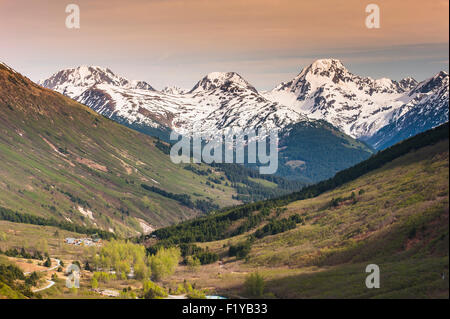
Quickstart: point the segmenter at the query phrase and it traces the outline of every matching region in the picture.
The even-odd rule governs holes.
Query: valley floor
[[[294,229],[252,240],[250,254],[241,260],[228,256],[229,246],[246,241],[256,229],[224,240],[195,244],[218,254],[220,259],[214,263],[192,268],[179,264],[174,274],[157,282],[170,293],[186,281],[210,294],[234,298],[247,298],[244,283],[250,274],[258,272],[265,280],[264,298],[449,298],[449,159],[448,140],[409,153],[349,183],[314,198],[293,202],[277,212],[271,211],[269,218],[281,219],[297,214],[303,219]],[[49,252],[50,257],[61,259],[66,266],[75,260],[84,261],[89,248],[65,244],[63,238],[84,236],[51,227],[22,224],[0,221],[0,249],[5,250],[12,247],[35,248]],[[81,289],[74,291],[65,287],[66,274],[51,270],[34,289],[45,288],[53,273],[58,274],[54,285],[39,292],[43,298],[117,298],[124,288],[139,291],[142,287],[142,282],[130,279],[101,283],[95,291],[91,286],[92,272],[82,270]],[[365,270],[368,264],[376,264],[380,267],[381,279],[379,289],[368,289],[365,284],[367,274]],[[13,262],[25,271],[41,270],[42,266],[17,258],[8,258],[8,262]],[[5,261],[5,256],[0,255],[0,261]]]

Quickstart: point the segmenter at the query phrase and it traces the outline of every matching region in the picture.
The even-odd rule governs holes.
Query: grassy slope
[[[155,147],[153,139],[126,128],[100,116],[88,108],[52,91],[41,88],[22,76],[0,65],[0,206],[22,212],[47,217],[54,216],[61,220],[68,218],[73,222],[106,229],[113,228],[116,233],[131,234],[140,227],[135,217],[141,218],[155,226],[165,225],[197,215],[197,211],[190,210],[167,198],[144,190],[140,187],[141,183],[157,186],[170,192],[190,194],[194,200],[210,198],[223,206],[237,203],[230,197],[236,192],[230,187],[223,186],[213,189],[205,185],[206,178],[183,169],[181,165],[172,164],[168,157]],[[95,220],[91,220],[80,213],[77,206],[84,206],[93,212]],[[83,205],[73,202],[67,193],[82,200]]]
[[[301,214],[306,220],[305,224],[287,232],[255,240],[248,260],[244,263],[227,257],[223,268],[212,265],[205,266],[201,275],[195,275],[200,284],[212,286],[240,294],[245,273],[258,270],[267,278],[267,290],[282,298],[329,298],[350,297],[355,298],[378,297],[448,297],[449,243],[448,205],[449,191],[448,187],[449,173],[448,139],[435,145],[425,147],[398,158],[382,167],[340,187],[314,198],[290,203],[280,218],[296,213]],[[371,263],[379,264],[381,271],[381,289],[370,289],[365,288],[365,267]],[[226,256],[228,244],[245,240],[245,235],[220,241],[198,244]],[[334,208],[329,204],[333,198],[349,197],[352,192],[356,193],[357,202],[346,201]],[[441,279],[441,272],[446,273],[446,280]],[[361,188],[365,192],[359,195]],[[218,279],[217,271],[221,273]]]
[[[5,283],[1,280],[0,281],[0,299],[25,299],[26,297],[20,292],[12,288]],[[4,265],[9,266],[7,265],[12,265],[15,263],[10,262],[6,256],[0,255],[0,265]]]
[[[14,290],[5,284],[1,282],[0,283],[0,299],[23,299],[26,297],[21,294],[21,293]]]
[[[7,221],[0,221],[0,250],[4,251],[15,248],[19,250],[23,247],[27,250],[37,250],[43,253],[48,252],[51,257],[59,257],[65,259],[79,259],[81,260],[84,253],[84,248],[80,246],[68,245],[64,243],[64,238],[69,237],[80,238],[84,237],[84,235],[59,229],[51,226],[42,226],[9,222]]]
[[[17,249],[20,251],[23,247],[26,251],[31,252],[36,250],[42,253],[48,253],[51,257],[55,257],[64,261],[66,268],[72,260],[83,261],[88,249],[80,246],[70,245],[64,243],[64,238],[69,237],[79,238],[84,237],[84,235],[59,229],[55,227],[15,223],[0,220],[0,250],[4,252],[10,249]],[[31,260],[20,258],[11,258],[0,253],[0,265],[15,265],[24,271],[32,271],[27,269],[31,264]],[[0,299],[4,298],[9,299],[20,299],[27,298],[18,291],[8,286],[4,283],[0,282]],[[48,291],[56,291],[52,288],[41,293],[45,298]],[[45,280],[41,279],[41,286]],[[35,265],[38,261],[33,260]],[[60,278],[63,273],[59,273]],[[36,268],[42,269],[41,266]],[[51,278],[48,274],[47,278]],[[56,293],[61,294],[57,290]]]

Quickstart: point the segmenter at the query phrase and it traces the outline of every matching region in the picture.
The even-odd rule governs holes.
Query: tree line
[[[225,239],[236,235],[238,233],[229,233],[228,229],[234,221],[244,218],[248,218],[253,212],[265,209],[271,209],[284,206],[292,202],[315,197],[327,191],[331,190],[355,179],[371,171],[379,168],[391,161],[410,152],[426,146],[431,145],[449,138],[449,126],[448,122],[440,126],[419,134],[404,141],[379,152],[373,155],[368,159],[338,173],[334,177],[310,186],[305,187],[299,191],[273,199],[246,204],[240,206],[219,210],[214,214],[156,230],[151,234],[157,236],[157,238],[164,241],[168,244],[174,244],[200,242],[207,242]],[[240,230],[244,231],[245,227]]]
[[[186,194],[177,194],[169,192],[154,186],[150,186],[145,184],[141,184],[141,187],[147,190],[158,194],[178,202],[182,205],[192,209],[197,209],[205,213],[218,209],[219,207],[218,205],[213,203],[211,200],[199,199],[193,202],[190,195]]]

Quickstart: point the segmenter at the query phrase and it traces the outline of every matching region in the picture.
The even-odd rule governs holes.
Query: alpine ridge
[[[376,79],[356,75],[347,70],[340,60],[332,59],[321,59],[304,68],[295,78],[290,81],[282,83],[271,91],[264,94],[267,99],[289,106],[293,110],[304,114],[312,119],[323,119],[338,127],[344,132],[353,137],[367,141],[376,148],[389,146],[393,144],[381,142],[383,130],[377,134],[382,128],[389,125],[395,126],[395,122],[413,108],[416,114],[420,114],[419,123],[429,120],[430,113],[419,111],[424,108],[435,109],[434,126],[444,123],[448,120],[448,78],[447,72],[441,72],[433,78],[418,83],[415,79],[408,77],[397,82],[386,78]],[[432,127],[425,125],[412,131],[418,133]],[[411,136],[405,133],[406,137]]]
[[[264,126],[268,128],[282,128],[289,124],[307,119],[304,115],[278,103],[266,99],[250,84],[236,72],[212,72],[201,79],[192,89],[187,92],[175,87],[167,87],[161,91],[157,91],[144,81],[131,81],[115,74],[107,68],[81,66],[81,67],[59,71],[48,79],[38,82],[42,86],[52,89],[88,106],[97,112],[121,123],[141,131],[150,128],[161,131],[157,135],[161,136],[173,129],[183,134],[192,132],[213,133],[219,130],[231,127],[248,128],[258,128]]]
[[[189,90],[185,90],[175,87],[167,87],[160,91],[155,90],[151,85],[143,81],[131,81],[115,74],[107,68],[83,66],[58,72],[46,80],[39,82],[43,86],[60,92],[90,107],[99,113],[131,127],[155,136],[166,138],[171,130],[175,130],[183,134],[195,132],[208,133],[223,129],[236,127],[241,129],[265,127],[283,129],[299,122],[325,120],[353,138],[364,140],[376,148],[386,147],[402,138],[448,121],[448,74],[443,71],[432,78],[419,83],[410,77],[397,81],[386,78],[374,79],[353,74],[338,59],[318,59],[305,68],[293,79],[287,82],[283,82],[268,92],[260,92],[236,72],[213,72],[206,75]],[[405,123],[413,117],[419,126],[406,128]],[[389,142],[393,126],[398,133],[398,137]],[[403,125],[396,125],[401,117]]]

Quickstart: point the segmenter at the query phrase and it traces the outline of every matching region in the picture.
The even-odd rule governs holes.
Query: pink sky
[[[106,66],[128,78],[145,80],[159,89],[170,83],[190,88],[205,74],[214,71],[237,71],[258,88],[268,89],[298,73],[301,68],[317,58],[330,57],[340,58],[353,72],[374,77],[386,77],[399,78],[411,75],[420,80],[448,67],[448,0],[418,1],[391,0],[381,1],[339,0],[139,0],[124,1],[76,0],[63,1],[59,0],[43,1],[35,0],[0,0],[0,60],[35,80],[46,77],[62,68],[86,64]],[[71,31],[65,27],[65,6],[70,3],[79,4],[81,11],[81,29]],[[381,9],[381,29],[367,29],[365,25],[365,6],[370,3],[377,3]]]

